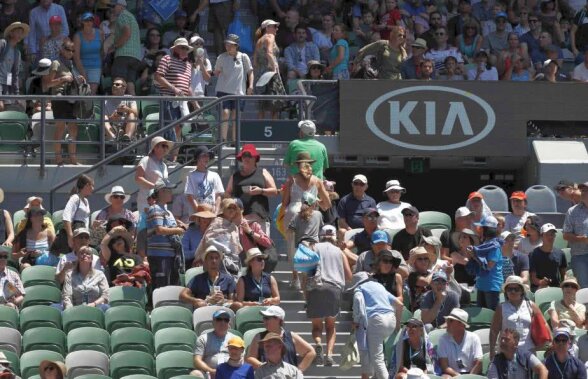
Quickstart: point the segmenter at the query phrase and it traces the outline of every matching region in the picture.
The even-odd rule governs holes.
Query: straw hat
[[[19,22],[14,22],[7,27],[4,32],[4,39],[8,39],[9,35],[14,29],[18,29],[19,28],[23,29],[23,38],[27,36],[29,32],[30,28],[28,24]]]
[[[113,186],[110,192],[110,193],[105,194],[105,201],[110,204],[111,204],[111,200],[110,199],[112,195],[122,195],[125,197],[123,201],[123,203],[127,203],[131,196],[130,195],[125,193],[124,188],[121,186]]]
[[[445,320],[450,319],[460,322],[465,325],[466,328],[469,328],[468,321],[469,316],[467,312],[465,310],[458,308],[454,308],[448,316],[445,316]]]
[[[423,246],[419,246],[410,250],[408,262],[408,264],[413,267],[417,257],[421,256],[425,256],[429,257],[429,268],[431,268],[435,263],[437,259],[436,254],[431,252],[428,252]]]
[[[173,148],[173,142],[171,141],[169,141],[164,138],[160,136],[156,136],[151,140],[150,149],[150,153],[152,153],[154,149],[158,144],[163,143],[167,144],[170,150]]]
[[[297,154],[295,163],[313,163],[317,161],[313,159],[312,159],[309,152],[304,151]]]
[[[180,37],[175,40],[173,46],[170,48],[173,50],[178,47],[184,47],[188,49],[188,53],[193,51],[193,47],[191,46],[186,38]]]
[[[45,370],[46,368],[51,366],[55,366],[57,370],[61,371],[62,377],[62,378],[66,378],[67,376],[67,368],[63,362],[46,360],[44,360],[40,363],[39,367],[39,371],[41,378],[41,379],[45,379]]]
[[[525,293],[529,291],[529,289],[526,284],[524,284],[523,280],[520,276],[512,275],[508,277],[507,278],[502,287],[502,290],[505,294],[506,292],[505,290],[507,286],[512,285],[518,285],[523,289],[523,293]]]
[[[257,257],[262,257],[266,260],[268,256],[262,252],[259,248],[255,247],[250,249],[246,252],[245,264],[247,265],[253,259]]]
[[[579,290],[580,288],[580,286],[577,280],[573,277],[570,277],[561,282],[560,286],[563,290],[564,285],[569,284],[575,285],[576,289]]]

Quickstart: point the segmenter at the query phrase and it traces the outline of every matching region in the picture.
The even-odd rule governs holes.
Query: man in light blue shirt
[[[41,53],[41,48],[47,37],[50,35],[49,20],[52,16],[59,16],[62,20],[62,27],[61,31],[62,35],[66,37],[70,35],[66,14],[64,9],[61,5],[53,3],[53,0],[40,0],[40,4],[31,10],[29,18],[30,33],[28,35],[26,42],[28,54],[31,56],[30,60],[35,63],[43,57],[37,55]]]
[[[295,33],[296,41],[285,48],[284,54],[288,70],[288,79],[293,79],[304,78],[308,71],[308,61],[320,61],[320,53],[316,44],[313,41],[307,42],[307,30],[305,26],[301,24],[298,24],[295,29]]]

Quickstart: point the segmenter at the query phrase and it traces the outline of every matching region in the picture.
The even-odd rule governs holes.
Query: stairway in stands
[[[304,307],[304,301],[302,293],[290,288],[289,283],[291,276],[292,267],[291,263],[287,262],[283,254],[273,274],[278,283],[281,299],[281,306],[286,312],[285,328],[289,330],[297,333],[314,347],[314,343],[311,334],[311,321],[307,319]],[[305,379],[332,378],[344,379],[351,378],[359,378],[361,373],[359,365],[346,371],[339,370],[339,364],[341,360],[341,351],[349,335],[351,328],[352,315],[350,310],[342,310],[337,319],[337,338],[333,357],[335,361],[335,365],[331,367],[317,366],[313,365],[304,372]],[[326,353],[326,341],[323,332],[323,349]],[[350,302],[344,302],[343,308],[350,308]]]

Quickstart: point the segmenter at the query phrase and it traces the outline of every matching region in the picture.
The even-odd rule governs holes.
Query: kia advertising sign
[[[570,112],[569,105],[586,96],[586,90],[579,85],[552,85],[548,87],[540,83],[490,82],[442,82],[352,80],[340,82],[340,104],[345,104],[340,109],[340,144],[342,152],[349,154],[417,156],[449,155],[456,156],[526,156],[528,152],[526,136],[526,123],[530,120],[573,120],[588,116],[587,111]],[[558,100],[554,106],[554,99]]]

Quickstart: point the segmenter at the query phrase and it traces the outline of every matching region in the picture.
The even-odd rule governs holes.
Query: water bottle
[[[89,303],[89,296],[88,291],[84,291],[83,294],[83,304],[86,305]]]

